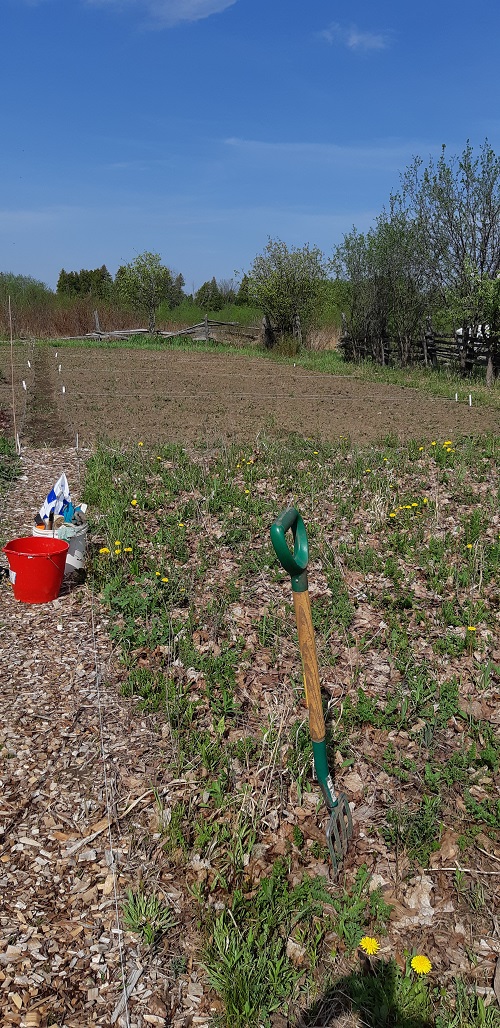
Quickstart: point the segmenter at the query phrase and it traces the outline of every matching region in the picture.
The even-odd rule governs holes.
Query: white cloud
[[[366,146],[344,145],[310,142],[268,142],[231,137],[225,140],[226,145],[249,156],[266,160],[287,160],[291,158],[301,161],[309,161],[332,165],[338,168],[393,168],[399,167],[402,162],[410,160],[413,154],[421,151],[423,144],[415,141],[400,142],[392,140]],[[425,151],[429,149],[428,143],[424,145]]]
[[[387,49],[390,44],[389,34],[380,32],[361,31],[355,26],[347,28],[337,23],[331,23],[327,28],[320,33],[321,38],[325,39],[329,44],[339,44],[344,46],[353,51],[362,52]]]
[[[234,4],[238,0],[84,0],[87,4],[104,7],[113,7],[117,9],[135,8],[153,18],[157,24],[167,27],[183,22],[192,22],[204,19],[214,14],[220,13]]]

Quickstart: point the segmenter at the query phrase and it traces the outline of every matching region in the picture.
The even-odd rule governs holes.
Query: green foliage
[[[11,299],[12,306],[20,305],[22,306],[37,303],[44,305],[52,300],[54,294],[50,288],[44,283],[29,276],[3,272],[0,275],[0,305],[7,307],[9,295]]]
[[[112,296],[113,278],[104,264],[101,268],[90,270],[82,269],[78,272],[74,271],[67,272],[63,268],[59,275],[56,290],[58,294],[71,297],[80,296],[90,296],[96,299],[108,299]]]
[[[21,463],[14,446],[10,439],[0,435],[0,493],[19,475],[21,467]]]
[[[330,902],[335,912],[333,916],[333,926],[335,931],[344,942],[349,952],[355,950],[369,925],[371,930],[376,933],[384,930],[388,922],[392,908],[385,903],[379,888],[370,891],[370,874],[364,864],[357,870],[354,883],[351,890],[340,889],[330,898]]]
[[[438,1011],[435,1021],[436,1028],[500,1028],[500,1010],[497,1004],[486,1006],[482,997],[477,994],[475,988],[468,989],[462,979],[455,979],[455,984],[453,1000],[453,1006],[445,1000],[449,999],[446,995],[441,1007]]]
[[[386,842],[393,846],[398,851],[405,851],[411,860],[415,861],[423,867],[427,866],[430,853],[439,848],[439,843],[442,827],[439,821],[439,814],[441,807],[441,801],[439,796],[424,796],[418,808],[412,811],[407,808],[395,808],[388,810],[386,817],[386,826],[381,829],[381,833]]]
[[[273,328],[280,336],[293,335],[296,328],[296,318],[300,319],[302,330],[306,331],[319,311],[323,297],[323,286],[326,276],[323,256],[318,248],[312,248],[307,244],[301,248],[289,248],[283,241],[269,239],[263,253],[255,258],[249,273],[249,295],[251,303],[259,307],[269,319]]]
[[[348,338],[346,355],[356,360],[365,353],[366,340],[369,340],[369,356],[381,363],[385,363],[385,344],[389,337],[397,339],[399,363],[405,367],[409,362],[412,344],[422,336],[425,315],[432,309],[425,264],[422,233],[417,222],[411,220],[391,202],[389,213],[385,211],[377,218],[376,227],[363,234],[354,229],[346,236],[334,253],[333,268],[349,287],[345,299],[345,328]]]
[[[171,271],[161,263],[161,258],[159,254],[150,252],[144,252],[138,256],[129,264],[119,267],[115,279],[115,287],[118,294],[124,302],[135,310],[145,313],[148,318],[148,330],[153,333],[155,326],[156,312],[163,301],[171,302],[172,296],[178,300],[179,292],[184,284],[182,276],[178,276],[175,280]]]
[[[292,931],[300,926],[310,929],[313,918],[321,913],[323,903],[328,901],[329,897],[322,880],[306,878],[293,889],[288,885],[286,864],[278,860],[274,865],[271,876],[262,880],[253,899],[248,899],[237,889],[234,894],[231,907],[216,917],[212,927],[211,940],[205,952],[205,968],[210,983],[225,1004],[221,1022],[227,1028],[256,1028],[258,1024],[270,1025],[270,1014],[280,1009],[286,1011],[303,971],[295,967],[286,952],[286,942]]]
[[[197,306],[205,313],[209,311],[216,312],[220,311],[225,305],[226,299],[219,287],[214,276],[211,280],[205,282],[200,288],[195,295],[194,300]]]
[[[176,923],[173,912],[170,907],[166,904],[154,893],[148,896],[141,890],[127,890],[125,902],[123,906],[123,920],[126,928],[138,934],[144,942],[151,946],[158,942]]]

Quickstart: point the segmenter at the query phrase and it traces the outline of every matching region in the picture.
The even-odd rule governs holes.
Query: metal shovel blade
[[[337,797],[337,801],[331,812],[329,823],[326,832],[326,837],[334,874],[337,874],[340,864],[347,853],[348,845],[353,833],[352,816],[346,794],[340,793]]]

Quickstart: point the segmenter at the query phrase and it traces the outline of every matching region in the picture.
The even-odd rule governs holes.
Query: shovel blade
[[[337,802],[331,812],[330,818],[326,833],[327,843],[333,867],[334,874],[337,874],[340,865],[347,852],[349,843],[353,833],[352,816],[346,794],[340,793],[337,798]]]

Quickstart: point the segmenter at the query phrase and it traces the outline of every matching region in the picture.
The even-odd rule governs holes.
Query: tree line
[[[389,339],[393,342],[392,352],[403,367],[413,360],[427,334],[460,332],[462,340],[474,339],[485,325],[498,370],[497,350],[500,333],[500,160],[486,139],[476,155],[469,142],[459,156],[448,156],[445,145],[437,159],[415,158],[400,176],[400,185],[367,232],[349,231],[328,258],[315,246],[290,247],[280,239],[271,239],[241,279],[207,280],[190,299],[204,312],[216,312],[229,303],[259,309],[265,321],[264,342],[270,347],[292,336],[296,345],[307,344],[309,331],[316,323],[342,319],[345,355],[354,360],[368,357],[384,363]],[[71,301],[86,298],[109,301],[146,315],[149,330],[154,332],[159,309],[174,312],[187,298],[183,276],[164,265],[159,254],[147,251],[119,268],[113,279],[105,265],[98,269],[60,272],[56,294]],[[25,278],[25,293],[40,294],[40,302],[48,300],[46,287]],[[14,276],[0,276],[0,301],[7,285]]]
[[[188,298],[184,290],[185,282],[183,275],[175,272],[163,264],[159,254],[147,251],[136,257],[133,261],[118,268],[114,279],[105,265],[97,269],[83,269],[76,271],[61,270],[56,287],[57,295],[68,297],[91,297],[97,300],[122,303],[147,316],[149,331],[155,331],[157,310],[162,306],[172,312]],[[244,276],[238,285],[234,279],[207,280],[189,299],[204,311],[212,312],[220,310],[229,303],[244,305],[248,303],[248,276]]]

